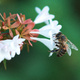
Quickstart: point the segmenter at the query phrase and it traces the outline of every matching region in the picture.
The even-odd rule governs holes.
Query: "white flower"
[[[36,24],[44,22],[48,23],[48,20],[53,19],[55,16],[51,14],[49,14],[49,7],[47,6],[45,6],[42,10],[41,12],[40,8],[36,7],[35,9],[38,14],[39,15],[35,18],[34,23]]]
[[[40,28],[38,32],[32,32],[32,31],[29,33],[33,33],[40,34],[46,37],[50,38],[49,32],[50,32],[51,30],[52,34],[56,34],[57,33],[61,31],[59,30],[63,27],[60,25],[58,25],[58,21],[57,20],[51,21],[53,20],[50,20],[50,24],[47,25],[42,27],[43,28]]]
[[[40,28],[38,32],[29,32],[32,33],[40,34],[48,38],[50,39],[42,39],[44,38],[40,39],[42,38],[37,38],[31,37],[31,39],[40,41],[41,42],[51,50],[55,49],[53,48],[59,48],[54,45],[56,45],[54,41],[55,39],[55,34],[56,34],[61,31],[59,30],[63,27],[60,25],[58,25],[58,21],[57,20],[51,21],[53,20],[50,20],[50,24],[46,24],[48,25],[41,27],[43,28]],[[49,56],[49,57],[52,56],[53,53],[51,52]]]
[[[13,40],[9,39],[1,41],[0,42],[0,62],[4,60],[5,59],[10,60],[13,56],[14,58],[15,54],[18,54],[19,56],[20,52],[20,46],[21,48],[20,43],[21,45],[24,40],[25,42],[25,39],[21,38],[17,38],[20,36],[18,35],[16,36],[12,39]]]
[[[10,50],[9,50],[8,46],[2,43],[0,43],[0,62],[4,60],[5,59],[10,60],[11,58],[10,54]]]
[[[36,40],[41,42],[47,47],[51,50],[50,51],[54,49],[54,48],[58,48],[55,46],[55,42],[52,40],[55,40],[55,37],[52,36],[52,32],[51,31],[49,32],[50,38],[49,39],[41,38],[30,37],[31,39]],[[51,51],[49,57],[52,56],[53,53]]]
[[[51,40],[42,38],[30,37],[31,39],[39,41],[42,43],[51,50],[53,50],[55,47],[55,43],[53,43],[52,45]],[[52,56],[53,53],[51,51],[49,57]]]
[[[20,48],[21,46],[20,45],[24,44],[21,42],[24,42],[26,40],[22,38],[17,38],[20,36],[18,35],[14,37],[11,43],[12,51],[16,51],[14,52],[17,53],[19,56],[20,52]],[[14,56],[13,55],[13,57],[14,57]]]
[[[42,11],[38,8],[36,6],[36,12],[39,14],[34,21],[35,23],[36,24],[44,22],[48,25],[46,25],[40,28],[38,32],[32,32],[32,31],[29,33],[33,33],[42,35],[48,38],[49,39],[41,38],[30,37],[31,39],[40,41],[41,42],[47,47],[51,50],[50,51],[54,49],[55,48],[59,48],[57,47],[56,46],[56,45],[54,41],[55,39],[55,34],[56,34],[61,31],[59,30],[63,27],[60,25],[58,25],[58,21],[56,20],[52,21],[52,20],[54,17],[54,15],[49,14],[49,7],[47,6],[45,6]],[[49,57],[52,56],[53,53],[51,51]]]

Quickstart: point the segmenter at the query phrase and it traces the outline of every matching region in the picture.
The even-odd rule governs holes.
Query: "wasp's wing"
[[[69,40],[68,39],[67,43],[69,47],[73,49],[78,50],[78,48]]]
[[[67,52],[70,57],[71,55],[71,50],[68,46]]]

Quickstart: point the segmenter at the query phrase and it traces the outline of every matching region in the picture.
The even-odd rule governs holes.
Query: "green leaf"
[[[4,59],[3,62],[5,70],[7,69],[6,64],[6,59]]]

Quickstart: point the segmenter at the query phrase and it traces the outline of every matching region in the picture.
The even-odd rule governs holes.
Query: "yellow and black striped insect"
[[[79,49],[69,40],[68,40],[66,36],[60,32],[56,34],[54,34],[56,39],[54,41],[56,45],[57,49],[55,49],[49,52],[54,52],[52,53],[56,52],[58,57],[59,57],[63,56],[66,52],[70,55],[68,56],[71,56],[71,49],[70,48],[77,50]]]

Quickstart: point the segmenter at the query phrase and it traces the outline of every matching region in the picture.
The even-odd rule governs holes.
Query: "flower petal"
[[[39,14],[41,12],[40,8],[36,7],[35,6],[35,11]]]
[[[17,54],[18,56],[20,53],[20,47],[18,45],[15,49],[15,51]]]
[[[35,25],[36,24],[40,23],[45,22],[50,19],[53,19],[54,17],[54,15],[47,15],[44,14],[37,16],[34,21]]]
[[[40,32],[42,31],[36,32],[31,31],[30,33],[33,33],[42,35],[46,37],[50,38],[49,33],[48,35],[49,30],[45,30],[45,31]]]
[[[15,57],[15,51],[11,51],[11,54],[10,54],[12,58]]]
[[[19,35],[15,35],[17,36],[14,36],[13,40],[16,41],[19,37]]]
[[[53,50],[53,49],[55,45],[53,43],[53,47],[49,39],[40,38],[30,37],[31,39],[36,40],[41,42],[47,47],[51,50]]]
[[[50,52],[49,56],[50,58],[53,54],[53,52]]]
[[[42,9],[41,14],[45,13],[48,13],[49,12],[49,8],[50,7],[46,6]]]
[[[39,14],[35,19],[34,22],[36,24],[40,23],[45,22],[50,19],[53,19],[55,16],[51,14],[49,14],[49,7],[47,6],[45,6],[42,10],[41,12],[39,8],[36,8],[36,9]]]
[[[18,44],[20,44],[26,40],[23,38],[19,38],[18,40]]]

